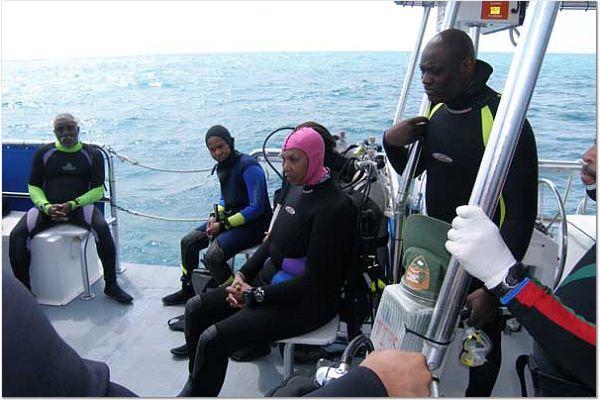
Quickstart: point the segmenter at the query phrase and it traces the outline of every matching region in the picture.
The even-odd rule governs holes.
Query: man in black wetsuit
[[[104,196],[104,162],[101,154],[94,146],[81,143],[78,138],[79,128],[77,119],[72,114],[64,113],[56,116],[53,125],[57,141],[40,148],[34,157],[31,169],[28,190],[35,207],[29,209],[10,234],[9,257],[15,276],[31,291],[29,271],[31,256],[28,244],[34,235],[58,223],[68,222],[89,229],[95,238],[98,253],[103,265],[105,285],[104,293],[121,303],[131,303],[132,299],[117,283],[116,270],[116,254],[115,245],[108,226],[102,214],[93,204]]]
[[[420,66],[424,88],[432,104],[427,117],[417,117],[402,121],[388,129],[384,135],[383,142],[388,157],[397,173],[403,173],[409,153],[404,146],[420,138],[424,141],[416,175],[427,172],[426,207],[428,215],[450,223],[455,216],[456,207],[467,204],[490,133],[493,121],[501,96],[485,84],[493,71],[490,65],[474,58],[474,50],[472,42],[468,35],[460,30],[450,29],[439,33],[427,45],[423,52]],[[506,182],[501,195],[494,220],[501,228],[502,236],[516,259],[522,259],[528,247],[537,211],[537,150],[531,126],[525,121]],[[473,309],[469,323],[483,329],[493,341],[493,349],[486,364],[471,369],[466,396],[490,396],[501,364],[501,318],[495,318],[498,302],[482,288],[481,282],[473,282],[467,302]]]

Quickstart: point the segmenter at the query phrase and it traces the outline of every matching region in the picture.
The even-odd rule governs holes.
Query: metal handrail
[[[580,161],[572,161],[550,160],[546,159],[544,160],[540,159],[538,162],[538,166],[540,170],[543,169],[565,170],[580,171],[582,165]]]
[[[559,242],[559,251],[558,266],[556,271],[552,288],[554,290],[556,289],[562,277],[567,258],[568,238],[568,228],[566,214],[562,198],[555,184],[550,179],[541,178],[538,183],[549,187],[558,203],[561,227],[561,238]],[[551,221],[547,228],[549,228],[554,221]]]

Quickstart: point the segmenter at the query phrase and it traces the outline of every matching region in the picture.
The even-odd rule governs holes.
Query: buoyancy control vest
[[[224,203],[225,210],[227,214],[231,215],[238,212],[249,205],[250,201],[248,194],[248,189],[243,176],[245,169],[251,166],[255,166],[262,168],[258,162],[247,154],[235,152],[230,157],[235,157],[232,163],[226,163],[217,165],[216,170],[218,178],[220,183],[221,193]],[[264,200],[264,210],[267,210],[266,214],[270,214],[271,207],[267,196]]]

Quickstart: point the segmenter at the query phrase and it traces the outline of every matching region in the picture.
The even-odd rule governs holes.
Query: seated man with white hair
[[[9,256],[14,274],[27,288],[31,290],[29,274],[31,257],[29,243],[33,236],[59,223],[70,223],[90,229],[96,241],[97,251],[104,268],[105,294],[121,303],[131,303],[133,298],[118,286],[116,275],[116,255],[115,244],[103,215],[93,204],[104,197],[104,162],[101,154],[95,146],[81,143],[79,139],[79,121],[71,114],[63,113],[55,117],[53,127],[57,142],[40,147],[35,155],[32,163],[28,185],[29,194],[34,206],[21,219],[10,234],[9,249]]]

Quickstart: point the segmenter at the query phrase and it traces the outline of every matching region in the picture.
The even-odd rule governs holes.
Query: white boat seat
[[[49,305],[66,305],[84,291],[83,281],[84,277],[84,251],[83,247],[89,234],[89,230],[70,224],[58,224],[35,235],[31,241],[31,254],[30,275],[31,287],[38,303]],[[8,253],[10,232],[25,213],[12,211],[8,216],[2,218],[2,225],[3,267],[11,268]],[[90,237],[85,250],[89,283],[91,285],[102,276],[96,251],[94,238]]]
[[[323,326],[311,332],[298,336],[281,340],[277,343],[284,343],[283,360],[283,378],[285,379],[292,375],[294,371],[294,349],[296,344],[323,346],[334,343],[336,339],[340,321],[339,315],[336,315],[333,319]]]

